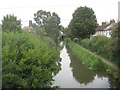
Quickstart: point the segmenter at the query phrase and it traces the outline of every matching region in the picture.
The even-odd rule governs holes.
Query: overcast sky
[[[96,15],[98,23],[100,24],[103,21],[110,21],[108,20],[113,19],[118,20],[118,3],[120,0],[1,0],[0,3],[0,25],[4,15],[9,14],[13,14],[19,18],[17,19],[21,19],[23,27],[24,26],[28,26],[29,19],[30,20],[34,21],[33,19],[34,15],[37,11],[42,9],[43,10],[54,12],[56,12],[59,16],[61,19],[61,25],[67,27],[69,23],[72,18],[72,14],[77,8],[81,6],[85,6],[89,7],[93,9]]]

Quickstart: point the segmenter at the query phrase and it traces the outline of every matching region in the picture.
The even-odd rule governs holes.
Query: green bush
[[[111,50],[110,45],[110,39],[104,36],[97,36],[97,37],[90,39],[85,39],[81,40],[81,41],[80,45],[89,50],[96,53],[97,54],[102,56],[111,60],[111,55],[110,48]]]
[[[3,85],[2,83],[3,88],[24,88],[36,88],[51,87],[52,81],[52,75],[57,73],[56,72],[59,70],[58,62],[59,54],[57,49],[49,45],[48,41],[47,40],[43,40],[38,38],[32,34],[29,34],[24,32],[15,34],[11,32],[7,33],[3,32],[2,37],[2,42],[3,40],[2,47],[2,55],[3,77]]]
[[[119,23],[115,23],[117,24],[113,26],[112,29],[111,42],[111,46],[110,44],[111,50],[111,57],[112,57],[115,62],[116,60],[116,62],[120,68],[120,60],[119,62],[120,58],[120,22],[117,22]]]
[[[90,50],[91,48],[91,40],[87,38],[87,39],[80,40],[82,41],[80,42],[83,47]]]
[[[109,38],[108,38],[104,36],[99,36],[95,38],[95,41],[93,39],[93,41],[91,40],[92,45],[93,44],[92,47],[96,49],[95,50],[98,50],[96,51],[97,53],[98,54],[105,54],[105,52],[106,52],[108,48],[107,48],[109,44],[110,41]],[[96,42],[94,43],[92,42]]]

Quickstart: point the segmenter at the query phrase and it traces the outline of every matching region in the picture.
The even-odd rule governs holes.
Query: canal
[[[57,75],[52,79],[54,79],[53,86],[58,86],[60,88],[112,88],[117,87],[117,82],[113,80],[113,79],[107,72],[103,71],[91,70],[89,69],[81,63],[81,61],[69,52],[68,51],[65,44],[62,42],[61,41],[60,45],[62,48],[60,52],[61,64],[61,69]]]

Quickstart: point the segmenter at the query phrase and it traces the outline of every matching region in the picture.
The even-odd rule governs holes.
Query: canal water
[[[62,42],[61,41],[60,45],[62,48],[60,52],[61,64],[61,69],[57,75],[52,78],[56,81],[53,82],[53,86],[58,86],[60,88],[108,88],[113,87],[111,88],[117,87],[117,82],[114,81],[107,72],[99,71],[91,70],[89,69],[81,63],[82,62],[73,56],[75,55],[69,54],[65,44]]]

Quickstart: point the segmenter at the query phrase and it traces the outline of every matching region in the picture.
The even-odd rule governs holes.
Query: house
[[[111,37],[112,31],[112,27],[116,24],[114,19],[112,19],[112,21],[111,19],[109,23],[103,22],[102,21],[102,25],[98,26],[96,29],[96,30],[95,34],[90,37],[94,37],[99,35],[103,35],[109,38]]]

